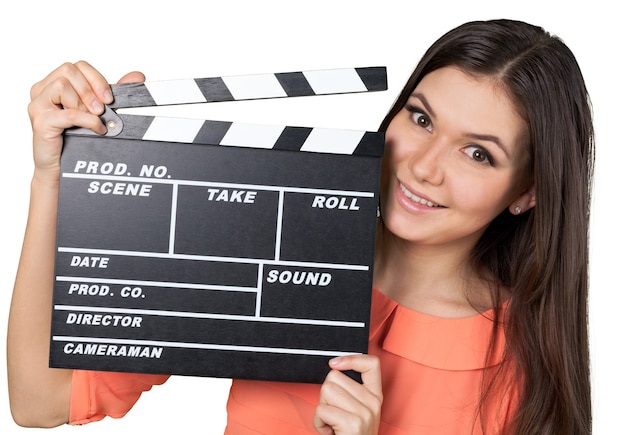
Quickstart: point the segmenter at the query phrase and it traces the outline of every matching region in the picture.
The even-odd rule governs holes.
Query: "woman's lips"
[[[404,195],[407,198],[412,202],[418,204],[431,208],[443,208],[444,206],[433,202],[428,199],[419,196],[408,190],[408,188],[401,183],[399,183],[400,190]]]

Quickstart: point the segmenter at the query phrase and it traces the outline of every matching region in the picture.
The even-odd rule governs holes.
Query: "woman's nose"
[[[445,144],[440,140],[432,140],[422,144],[418,150],[416,150],[410,160],[410,169],[417,180],[431,184],[438,185],[442,183],[444,179],[444,164]]]

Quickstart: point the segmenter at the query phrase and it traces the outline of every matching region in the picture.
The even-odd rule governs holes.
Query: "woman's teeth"
[[[430,207],[441,207],[440,205],[415,195],[407,189],[404,185],[400,183],[400,187],[403,193],[412,201]]]

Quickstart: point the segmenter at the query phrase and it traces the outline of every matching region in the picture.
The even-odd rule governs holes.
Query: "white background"
[[[511,2],[478,0],[472,1],[334,1],[230,0],[193,2],[188,0],[117,1],[23,1],[4,6],[0,18],[0,42],[2,61],[0,69],[1,188],[0,335],[4,341],[11,293],[27,212],[32,167],[29,122],[26,110],[30,86],[64,61],[88,60],[112,82],[131,69],[145,72],[149,80],[159,80],[358,66],[388,66],[389,91],[385,93],[212,104],[157,109],[164,115],[270,124],[375,130],[423,52],[440,34],[468,20],[506,17],[524,20],[544,27],[563,38],[576,55],[585,76],[594,106],[597,134],[597,168],[593,209],[590,317],[595,434],[614,434],[623,428],[625,378],[620,358],[626,329],[622,321],[626,290],[623,274],[625,231],[623,226],[626,148],[624,138],[624,20],[614,1],[603,0],[591,2],[531,0]],[[91,434],[168,432],[222,434],[229,380],[177,377],[143,395],[133,410],[122,420],[109,419],[79,428],[65,426],[54,430],[54,434]],[[41,433],[17,427],[10,417],[6,387],[4,342],[0,348],[0,433],[5,434]]]

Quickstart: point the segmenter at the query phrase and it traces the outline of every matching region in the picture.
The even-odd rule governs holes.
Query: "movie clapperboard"
[[[386,67],[365,67],[112,85],[114,100],[101,117],[109,129],[104,137],[78,127],[65,132],[61,162],[50,360],[50,367],[320,383],[328,372],[328,360],[335,356],[367,352],[380,163],[384,145],[384,133],[320,128],[263,125],[118,113],[113,109],[387,90]]]

